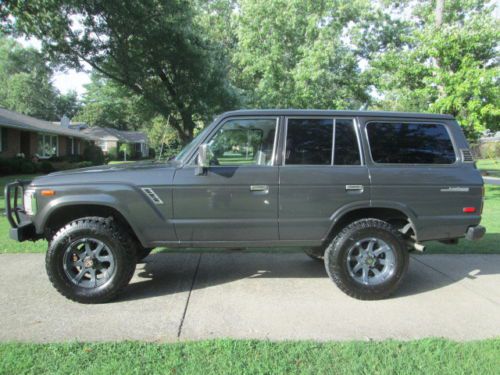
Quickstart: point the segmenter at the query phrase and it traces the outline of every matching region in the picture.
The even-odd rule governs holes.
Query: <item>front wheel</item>
[[[342,230],[334,239],[325,252],[325,265],[328,275],[343,292],[355,298],[365,300],[383,299],[391,295],[399,286],[407,270],[409,262],[409,256],[403,239],[398,231],[388,223],[377,219],[362,219],[352,223]]]
[[[98,217],[86,217],[73,221],[58,231],[50,243],[46,258],[46,269],[50,280],[56,289],[64,296],[71,300],[83,303],[100,303],[110,301],[124,287],[128,284],[134,272],[136,263],[136,245],[126,232],[116,225],[112,220]]]

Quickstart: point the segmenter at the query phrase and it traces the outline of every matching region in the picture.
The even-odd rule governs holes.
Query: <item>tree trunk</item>
[[[435,23],[436,29],[442,28],[441,27],[443,23],[444,13],[445,0],[436,0],[435,17]]]

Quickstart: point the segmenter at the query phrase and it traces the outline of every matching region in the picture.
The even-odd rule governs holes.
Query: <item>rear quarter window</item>
[[[391,122],[371,122],[367,124],[367,131],[370,147],[372,159],[375,163],[396,164],[452,164],[457,160],[450,136],[445,126],[441,124],[429,123]]]

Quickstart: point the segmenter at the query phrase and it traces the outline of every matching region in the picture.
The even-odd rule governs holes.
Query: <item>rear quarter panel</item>
[[[453,164],[447,165],[435,165],[385,164],[377,164],[373,162],[369,147],[365,147],[365,158],[368,162],[371,181],[371,203],[373,207],[397,204],[407,207],[414,217],[418,241],[463,237],[468,226],[478,224],[480,220],[479,210],[481,206],[483,179],[472,163],[465,163],[461,161],[460,149],[469,148],[466,140],[459,126],[456,121],[446,120],[425,120],[399,119],[403,122],[420,122],[439,123],[445,125],[450,134],[457,157],[457,161]],[[362,119],[361,124],[363,137],[366,145],[368,141],[366,126],[371,121],[385,121],[377,117],[376,119]],[[464,207],[476,207],[479,212],[472,214],[467,214],[462,211]],[[392,118],[386,121],[396,121]]]

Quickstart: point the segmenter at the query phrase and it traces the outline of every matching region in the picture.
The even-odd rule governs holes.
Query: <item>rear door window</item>
[[[292,119],[288,119],[286,143],[285,165],[360,165],[361,161],[357,137],[353,119]]]
[[[335,132],[334,155],[334,165],[360,165],[361,162],[357,138],[352,119],[335,119]]]
[[[333,127],[333,119],[288,119],[286,145],[285,164],[290,165],[331,165],[332,159]]]
[[[453,164],[456,160],[456,155],[448,132],[445,126],[441,124],[429,123],[375,122],[370,122],[367,126],[367,130],[372,158],[374,162],[378,163],[401,164]]]

